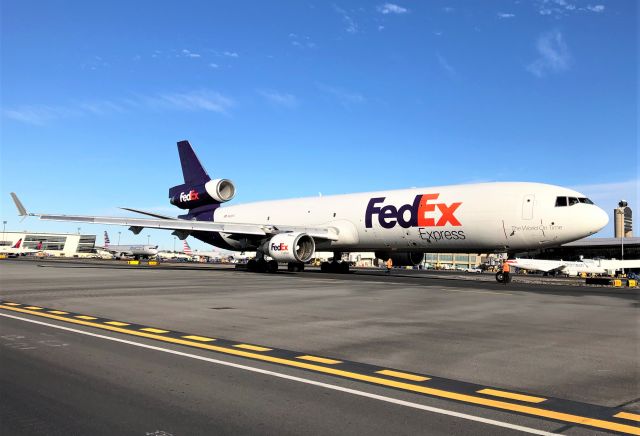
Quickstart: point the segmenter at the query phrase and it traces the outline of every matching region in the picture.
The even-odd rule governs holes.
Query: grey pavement
[[[371,271],[341,276],[316,273],[266,275],[215,268],[115,268],[110,264],[19,261],[0,262],[0,297],[9,300],[170,329],[383,366],[540,395],[609,406],[619,406],[638,411],[639,367],[638,293],[521,282],[508,286],[483,281],[461,280],[398,271],[389,277]],[[503,434],[511,431],[469,421],[431,414],[230,369],[110,343],[2,318],[2,423],[9,422],[14,430],[50,425],[52,431],[75,415],[70,431],[50,434],[110,434],[96,429],[111,426],[115,434],[143,434],[157,430],[173,434],[363,434]],[[473,415],[494,416],[548,430],[564,427],[557,423],[507,415],[476,408]],[[16,348],[14,335],[35,344],[36,350]],[[57,347],[35,340],[48,335],[68,345]],[[569,426],[565,434],[589,434],[589,429]],[[467,409],[459,404],[429,400],[454,410]],[[375,388],[352,382],[349,386],[370,391]],[[403,394],[375,387],[397,398]],[[98,418],[102,403],[108,409]]]

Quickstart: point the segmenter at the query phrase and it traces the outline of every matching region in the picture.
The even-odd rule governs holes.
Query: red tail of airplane
[[[192,251],[186,240],[184,240],[183,247],[183,252],[188,255],[192,255]]]
[[[22,241],[22,238],[21,238],[15,243],[17,244],[13,244],[15,245],[10,248],[12,248],[19,249],[21,245]]]

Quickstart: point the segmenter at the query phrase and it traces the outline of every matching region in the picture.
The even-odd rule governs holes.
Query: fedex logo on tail
[[[393,205],[382,205],[386,197],[379,197],[371,198],[367,206],[365,214],[365,228],[372,228],[373,215],[377,215],[380,226],[386,229],[390,229],[398,225],[404,228],[415,227],[443,227],[448,224],[452,226],[460,226],[462,225],[455,215],[456,210],[463,202],[455,202],[450,204],[434,202],[439,198],[439,193],[417,195],[412,204],[406,204],[398,208]],[[436,209],[441,213],[436,222]]]
[[[179,197],[181,202],[186,202],[195,200],[199,200],[199,193],[195,190],[191,189],[186,195],[184,192],[181,192]]]

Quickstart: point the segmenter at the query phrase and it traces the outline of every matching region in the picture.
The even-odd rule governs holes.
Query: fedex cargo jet
[[[291,271],[301,271],[317,250],[334,252],[334,262],[323,265],[323,271],[347,272],[349,264],[338,262],[343,252],[372,251],[381,259],[391,258],[396,266],[418,265],[426,252],[514,252],[562,244],[594,234],[608,223],[608,215],[582,194],[571,189],[539,183],[508,182],[443,186],[258,202],[242,205],[222,206],[235,196],[236,187],[229,179],[211,179],[187,140],[177,145],[185,182],[169,189],[169,203],[186,212],[176,218],[129,208],[125,210],[146,215],[146,218],[135,218],[42,214],[28,214],[16,195],[11,193],[20,215],[32,215],[44,220],[65,221],[128,226],[136,235],[144,228],[166,229],[184,240],[189,235],[219,248],[240,251],[257,251],[257,257],[248,264],[250,270],[275,272],[279,262],[287,262]]]

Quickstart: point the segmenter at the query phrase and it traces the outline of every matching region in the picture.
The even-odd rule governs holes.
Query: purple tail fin
[[[178,142],[178,148],[183,174],[185,184],[188,185],[203,184],[210,180],[210,177],[200,162],[200,161],[193,150],[189,142],[187,140]]]

